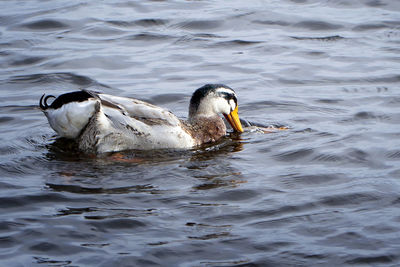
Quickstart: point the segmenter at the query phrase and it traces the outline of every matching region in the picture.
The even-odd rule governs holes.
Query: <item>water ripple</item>
[[[111,266],[291,266],[398,265],[399,207],[400,113],[398,92],[400,39],[398,2],[394,1],[315,1],[310,0],[246,2],[234,0],[227,3],[220,1],[77,1],[72,4],[65,1],[10,1],[0,1],[0,54],[1,58],[0,95],[0,205],[3,211],[0,217],[0,265]],[[224,83],[236,90],[240,116],[247,132],[240,134],[231,133],[219,142],[190,150],[128,151],[95,156],[81,153],[74,142],[57,137],[38,107],[38,100],[43,93],[57,95],[71,90],[88,89],[145,100],[170,110],[186,119],[191,92],[206,83]],[[258,131],[271,125],[286,126],[286,130]]]
[[[59,29],[63,29],[68,27],[68,24],[62,22],[58,20],[46,19],[44,20],[40,20],[24,24],[21,26],[28,29],[37,30],[48,30]]]

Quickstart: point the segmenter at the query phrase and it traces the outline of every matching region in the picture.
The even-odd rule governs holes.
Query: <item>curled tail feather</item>
[[[51,105],[49,105],[47,104],[47,100],[50,98],[56,98],[55,96],[51,95],[44,96],[46,95],[44,94],[43,94],[39,101],[39,105],[42,110],[44,110],[48,109]]]

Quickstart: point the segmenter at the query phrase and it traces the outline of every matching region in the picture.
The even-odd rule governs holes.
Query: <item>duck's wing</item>
[[[147,124],[164,124],[172,126],[176,126],[180,125],[180,121],[174,114],[167,110],[162,108],[143,101],[132,98],[122,97],[105,94],[95,94],[101,101],[101,105],[106,110],[114,109],[115,110],[119,110],[123,115],[128,116],[133,119],[141,121]]]
[[[172,113],[162,108],[137,99],[120,97],[104,94],[97,94],[97,98],[100,102],[101,106],[94,119],[89,122],[88,126],[81,136],[80,147],[84,150],[89,150],[94,147],[98,153],[131,149],[177,148],[187,148],[191,147],[195,144],[193,138],[187,131],[184,124]]]

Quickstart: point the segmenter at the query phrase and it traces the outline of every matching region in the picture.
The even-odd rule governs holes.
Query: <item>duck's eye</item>
[[[232,95],[226,92],[220,92],[218,95],[223,98],[227,100],[228,102],[232,97]]]

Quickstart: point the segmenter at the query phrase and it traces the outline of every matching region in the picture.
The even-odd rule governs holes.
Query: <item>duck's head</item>
[[[192,96],[190,101],[189,112],[189,121],[199,117],[208,117],[215,116],[222,113],[235,131],[240,132],[244,132],[238,115],[238,107],[237,98],[234,90],[229,87],[225,85],[219,84],[207,84],[200,88],[195,91]]]

